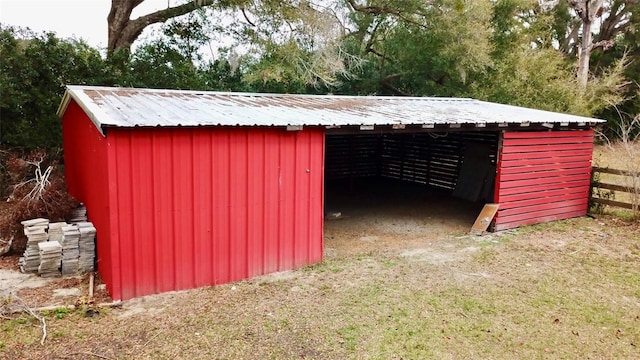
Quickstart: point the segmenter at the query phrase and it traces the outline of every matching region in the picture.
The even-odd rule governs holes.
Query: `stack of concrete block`
[[[82,204],[80,204],[80,206],[74,210],[71,216],[71,220],[70,218],[69,221],[71,223],[87,222],[87,212],[86,207]]]
[[[54,223],[49,223],[48,230],[48,241],[58,241],[62,246],[63,234],[62,227],[69,225],[65,222],[52,222]]]
[[[91,222],[81,222],[76,224],[80,233],[79,246],[79,272],[90,272],[94,271],[95,257],[95,240],[96,230]]]
[[[27,239],[26,249],[19,261],[19,265],[22,272],[37,272],[40,264],[40,254],[38,244],[42,242],[46,242],[48,238],[47,230],[49,223],[49,219],[39,218],[28,220],[20,222],[24,227],[24,234],[26,235]]]
[[[62,245],[57,241],[46,241],[38,243],[39,250],[40,264],[38,268],[38,273],[43,277],[58,277],[61,275],[60,268],[62,257]]]
[[[80,233],[77,226],[73,224],[67,224],[61,228],[62,232],[62,250],[63,254],[62,261],[62,273],[64,276],[77,274],[79,269],[79,245]]]

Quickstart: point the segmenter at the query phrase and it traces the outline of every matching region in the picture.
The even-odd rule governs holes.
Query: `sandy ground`
[[[326,193],[326,208],[328,212],[337,212],[341,214],[337,219],[325,221],[325,240],[324,244],[325,258],[330,259],[371,252],[401,253],[410,258],[428,259],[435,262],[451,261],[459,250],[451,251],[445,247],[431,245],[440,239],[465,235],[469,230],[482,205],[451,198],[445,192],[427,189],[420,185],[387,183],[368,183],[362,182],[353,191],[341,186],[328,187]],[[4,298],[10,293],[16,294],[32,307],[72,305],[88,293],[88,276],[78,277],[43,279],[35,274],[22,274],[17,270],[18,255],[1,257],[0,266],[0,293]],[[96,296],[99,302],[112,301],[103,287],[96,287]],[[127,307],[136,308],[137,301],[132,301]],[[97,286],[101,284],[99,277],[96,281]]]

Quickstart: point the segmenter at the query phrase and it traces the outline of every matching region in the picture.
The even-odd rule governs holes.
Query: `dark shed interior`
[[[331,207],[331,199],[335,188],[356,192],[377,184],[385,186],[387,193],[395,187],[412,184],[412,189],[423,189],[427,191],[439,191],[467,201],[485,203],[493,201],[493,194],[499,134],[498,132],[450,132],[365,133],[347,134],[327,134],[325,156],[325,176],[327,200],[327,208]]]

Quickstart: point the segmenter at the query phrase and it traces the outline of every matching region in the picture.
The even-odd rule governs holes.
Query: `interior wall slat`
[[[477,132],[471,133],[455,132],[437,134],[421,133],[412,133],[361,135],[327,135],[326,159],[325,166],[327,179],[368,177],[377,176],[424,184],[440,188],[451,190],[455,189],[460,168],[463,161],[466,147],[471,143],[480,143],[489,144],[493,150],[490,161],[495,164],[497,160],[497,152],[498,132]]]
[[[535,199],[546,199],[564,195],[575,194],[579,194],[578,196],[584,196],[584,186],[580,185],[575,187],[568,187],[557,189],[540,188],[535,191],[522,192],[517,189],[513,189],[515,193],[509,194],[504,194],[500,196],[500,202],[501,206],[509,207],[514,206],[518,206],[517,202]]]
[[[503,154],[514,153],[534,153],[545,152],[566,151],[585,150],[589,150],[593,148],[593,143],[581,143],[569,143],[549,145],[544,143],[535,146],[525,145],[527,146],[515,145],[509,146],[503,144]],[[545,139],[539,139],[542,141]]]
[[[551,161],[555,159],[566,158],[570,158],[580,156],[587,156],[591,157],[592,153],[592,149],[582,149],[584,150],[556,151],[550,154],[545,152],[512,153],[504,153],[501,159],[502,161],[511,160],[518,161],[522,160],[535,159],[541,159],[544,161]]]
[[[502,169],[502,174],[515,174],[537,172],[542,172],[552,170],[559,168],[571,169],[576,168],[583,168],[591,165],[591,160],[583,160],[581,161],[575,161],[564,163],[551,162],[543,164],[527,165],[508,167]],[[520,163],[515,165],[521,165]]]
[[[548,181],[557,182],[561,181],[568,176],[583,175],[584,173],[585,165],[580,167],[563,167],[558,170],[558,168],[550,170],[542,171],[533,171],[514,173],[508,173],[501,176],[502,181],[519,181],[531,179]]]
[[[494,230],[497,231],[505,230],[524,225],[530,225],[539,223],[570,218],[582,216],[584,215],[584,209],[580,209],[576,211],[569,211],[556,214],[546,215],[538,217],[521,220],[510,222],[505,222],[495,225]]]

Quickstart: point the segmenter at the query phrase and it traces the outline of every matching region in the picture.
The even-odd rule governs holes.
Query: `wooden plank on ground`
[[[470,234],[475,235],[482,235],[487,229],[493,219],[499,208],[499,204],[485,204],[479,215],[476,220],[472,226]]]

